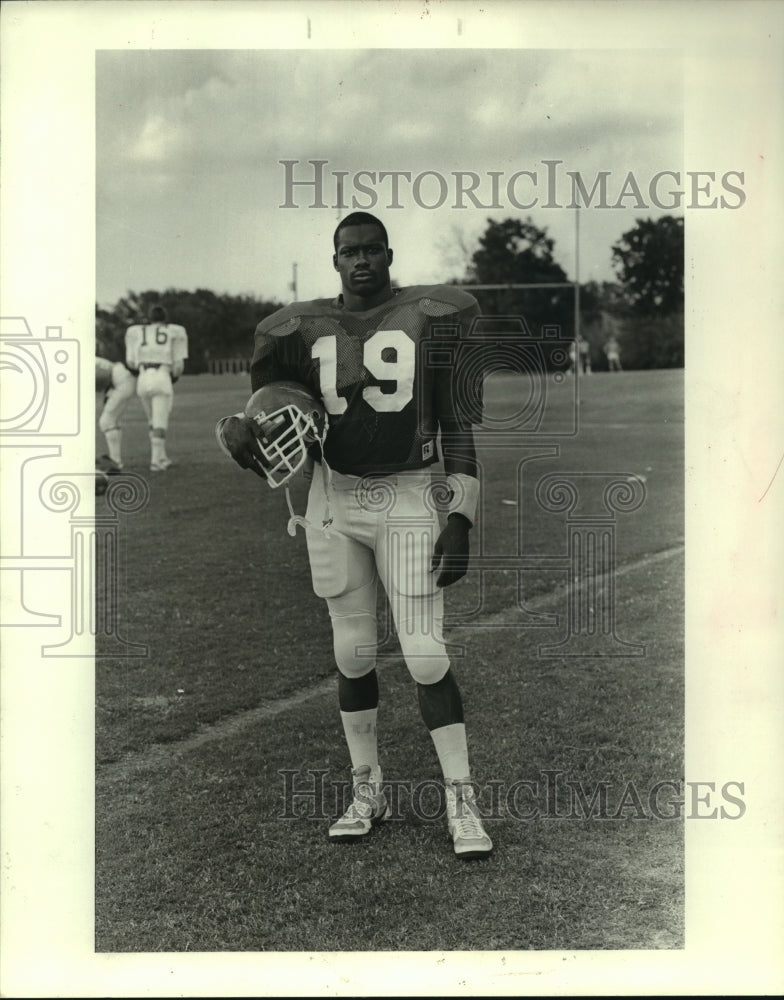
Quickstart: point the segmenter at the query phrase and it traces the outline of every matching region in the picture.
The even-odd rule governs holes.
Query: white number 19
[[[364,343],[363,365],[378,381],[396,381],[395,392],[383,393],[379,386],[366,386],[363,391],[363,398],[378,412],[399,412],[412,400],[415,368],[415,344],[403,330],[379,330]],[[337,341],[334,335],[318,338],[312,347],[312,356],[319,359],[321,391],[328,414],[341,415],[347,409],[347,399],[337,394]],[[394,351],[395,360],[386,360],[381,356],[386,348]]]

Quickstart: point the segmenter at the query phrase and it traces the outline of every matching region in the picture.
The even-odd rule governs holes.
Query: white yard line
[[[281,715],[319,697],[333,695],[335,690],[335,676],[331,675],[290,695],[238,713],[219,722],[204,726],[194,733],[174,743],[156,744],[143,751],[130,754],[118,761],[96,767],[96,783],[110,783],[127,777],[129,773],[171,766],[172,762],[211,742],[235,735],[264,721]],[[615,577],[619,579],[632,572],[670,559],[683,553],[685,546],[679,545],[644,557],[624,565],[616,570]],[[564,597],[568,586],[563,585],[536,596],[526,602],[526,608],[533,610],[543,608]],[[515,605],[482,619],[482,627],[512,625],[522,609]],[[447,637],[449,644],[465,640],[476,633],[476,626],[461,626],[449,631]],[[378,669],[383,670],[386,666],[399,662],[400,658],[381,660]]]

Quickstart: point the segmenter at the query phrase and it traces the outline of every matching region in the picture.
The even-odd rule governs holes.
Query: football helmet
[[[276,488],[289,481],[306,461],[308,447],[316,442],[323,443],[327,428],[327,417],[325,409],[308,388],[299,383],[291,381],[279,381],[267,384],[256,391],[246,405],[244,413],[258,429],[258,444],[263,460],[259,463],[271,487]]]

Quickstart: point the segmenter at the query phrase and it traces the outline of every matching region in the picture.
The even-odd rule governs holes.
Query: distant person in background
[[[576,334],[576,339],[570,342],[569,350],[570,366],[569,370],[572,375],[577,374],[577,366],[579,362],[581,371],[587,374],[591,372],[590,347],[589,343],[580,334]]]
[[[612,334],[605,343],[604,350],[608,363],[609,371],[622,371],[620,359],[620,346],[616,337]]]
[[[157,304],[150,310],[150,322],[129,326],[125,338],[127,367],[138,370],[137,392],[147,415],[151,448],[151,471],[158,472],[166,471],[172,464],[167,452],[166,439],[173,402],[173,385],[183,373],[184,363],[188,356],[188,343],[187,332],[183,326],[169,322],[165,308]]]
[[[96,391],[104,393],[103,404],[98,423],[106,441],[107,457],[118,470],[123,468],[121,417],[136,389],[136,377],[122,361],[113,362],[101,356],[96,356]]]
[[[578,335],[578,343],[580,362],[582,370],[585,374],[589,374],[592,370],[591,366],[590,345],[586,339]]]

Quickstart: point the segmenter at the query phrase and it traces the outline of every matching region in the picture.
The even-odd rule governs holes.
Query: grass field
[[[366,844],[337,847],[326,842],[327,817],[339,812],[350,769],[337,710],[330,627],[324,604],[312,594],[303,536],[288,537],[285,498],[220,455],[212,432],[217,417],[240,408],[248,394],[246,376],[195,376],[179,381],[168,446],[177,465],[163,475],[151,475],[143,414],[135,402],[126,413],[125,467],[152,478],[147,507],[121,520],[121,636],[149,646],[149,656],[97,660],[96,747],[96,947],[99,952],[226,951],[656,949],[683,948],[683,821],[663,789],[652,814],[649,798],[657,783],[683,780],[683,446],[682,371],[594,374],[581,380],[579,435],[501,444],[485,429],[477,437],[485,484],[480,524],[471,535],[475,560],[470,575],[447,592],[447,632],[465,701],[473,771],[496,850],[489,860],[464,864],[452,855],[435,789],[439,768],[381,599],[380,745],[386,778],[404,789],[396,816]],[[644,504],[614,517],[615,623],[619,639],[645,647],[640,656],[540,655],[565,637],[570,581],[568,531],[576,515],[598,510],[591,491],[609,478],[645,482]],[[582,508],[571,514],[544,510],[535,485],[555,472],[580,482]],[[501,374],[488,383],[488,413],[511,413],[521,390],[515,377]],[[573,404],[568,384],[551,397],[556,426],[567,426]],[[600,814],[580,804],[600,788],[608,795]],[[305,483],[292,489],[295,510],[304,511]],[[322,782],[325,813],[309,794]],[[525,568],[503,562],[524,553]]]

